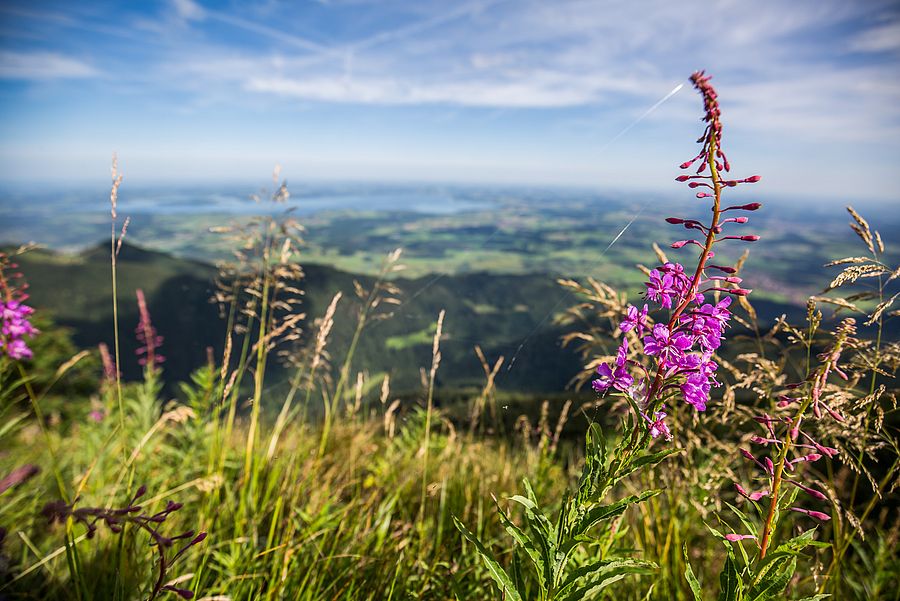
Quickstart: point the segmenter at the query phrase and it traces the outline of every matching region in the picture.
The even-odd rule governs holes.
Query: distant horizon
[[[362,190],[369,188],[451,188],[478,190],[542,191],[590,194],[604,196],[622,196],[637,197],[648,195],[675,202],[682,198],[686,203],[696,204],[692,194],[672,179],[671,187],[625,189],[601,184],[583,184],[560,182],[530,182],[433,179],[379,179],[361,176],[340,178],[310,176],[303,179],[293,178],[282,172],[280,181],[286,182],[289,191],[298,193],[324,187],[344,187]],[[206,177],[160,179],[156,178],[132,178],[124,174],[120,192],[121,197],[125,202],[132,191],[214,191],[241,196],[272,189],[272,176],[259,178],[239,177],[228,178]],[[73,178],[34,181],[30,179],[0,179],[0,208],[4,203],[3,193],[38,196],[42,193],[57,193],[66,192],[99,194],[106,201],[111,182],[107,179]],[[859,195],[850,196],[839,193],[829,194],[815,193],[795,194],[768,193],[761,182],[753,192],[754,199],[764,203],[782,205],[787,203],[816,204],[826,201],[830,208],[840,209],[847,205],[857,205],[875,207],[882,205],[900,207],[900,190],[896,195],[881,197]]]

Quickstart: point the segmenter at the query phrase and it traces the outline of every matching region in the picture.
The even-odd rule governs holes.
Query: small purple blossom
[[[689,337],[680,332],[671,332],[665,324],[655,324],[652,333],[643,339],[644,347],[644,352],[648,355],[657,357],[661,366],[665,367],[676,364],[684,356],[684,352],[691,348],[693,343]]]
[[[685,401],[693,406],[699,411],[705,411],[709,400],[710,384],[709,378],[703,374],[699,373],[695,373],[689,375],[680,388],[684,397]]]
[[[616,364],[618,367],[622,367],[626,364],[628,352],[628,342],[627,338],[623,338],[622,342],[617,351]]]
[[[675,288],[675,281],[672,276],[655,269],[650,272],[650,278],[646,285],[648,298],[659,303],[664,308],[672,308],[672,301],[677,292]]]
[[[597,392],[603,392],[612,387],[623,392],[633,384],[633,377],[629,374],[624,365],[618,365],[614,371],[608,364],[604,363],[597,367],[597,372],[600,378],[592,382],[593,389]]]
[[[657,437],[662,436],[668,441],[672,439],[671,433],[667,425],[664,420],[667,416],[666,412],[658,411],[653,413],[653,419],[651,420],[646,416],[643,418],[648,421],[649,432],[652,438],[659,438]]]
[[[627,332],[635,328],[639,337],[648,329],[647,317],[648,313],[648,305],[645,303],[642,309],[638,310],[636,306],[631,305],[628,307],[626,316],[619,325],[619,329],[623,332]]]

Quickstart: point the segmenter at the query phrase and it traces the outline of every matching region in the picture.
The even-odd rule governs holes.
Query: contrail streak
[[[627,126],[615,136],[603,145],[599,151],[603,151],[633,128],[635,126],[648,116],[660,106],[681,90],[684,86],[684,83],[676,85],[676,87],[654,104],[635,120]]]
[[[634,222],[641,214],[646,206],[646,204],[641,207],[637,214],[628,222],[614,238],[604,250],[603,253],[604,254],[612,247],[625,232]]]

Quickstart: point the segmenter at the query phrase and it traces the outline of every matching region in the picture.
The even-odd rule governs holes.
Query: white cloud
[[[73,78],[86,78],[98,76],[99,72],[92,66],[84,62],[52,52],[40,52],[30,53],[7,51],[0,51],[0,78],[8,79],[39,80]]]
[[[850,48],[854,51],[875,53],[882,52],[893,52],[900,51],[900,22],[894,22],[885,24],[874,27],[857,36],[851,43]]]
[[[171,0],[172,6],[178,18],[185,20],[200,20],[205,17],[206,11],[198,4],[192,0]]]
[[[475,107],[510,108],[553,108],[579,106],[595,103],[614,93],[634,92],[638,89],[634,81],[591,75],[572,77],[564,73],[542,70],[534,70],[527,73],[521,71],[515,77],[469,77],[452,80],[384,77],[333,77],[313,75],[309,77],[251,76],[244,82],[244,89],[254,92],[267,93],[309,101],[369,104],[413,105],[422,104],[447,104]]]

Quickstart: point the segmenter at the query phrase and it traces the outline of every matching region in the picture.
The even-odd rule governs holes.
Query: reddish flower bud
[[[754,539],[757,537],[754,535],[750,535],[730,534],[726,534],[725,537],[727,541],[733,542],[737,542],[746,539]]]
[[[744,179],[739,181],[745,183],[755,183],[761,180],[761,176],[757,175],[755,175]]]
[[[727,207],[721,210],[722,212],[730,210],[739,210],[754,211],[759,209],[763,204],[756,202],[754,203],[750,203],[743,205],[736,205]]]
[[[750,440],[752,443],[761,445],[776,444],[776,445],[781,444],[781,441],[771,438],[766,438],[756,435],[754,435]]]
[[[827,521],[832,518],[828,515],[817,511],[813,511],[797,507],[791,507],[790,510],[805,514],[818,520],[823,521]]]
[[[795,481],[790,480],[790,482],[808,494],[819,500],[826,500],[829,498],[824,494],[817,490],[801,484]]]
[[[672,217],[670,217],[665,219],[665,221],[671,224],[679,224],[684,223],[685,220],[683,219]]]
[[[676,181],[680,182],[684,182],[689,180],[690,178],[690,176],[686,175],[681,175],[677,177],[676,176]]]

